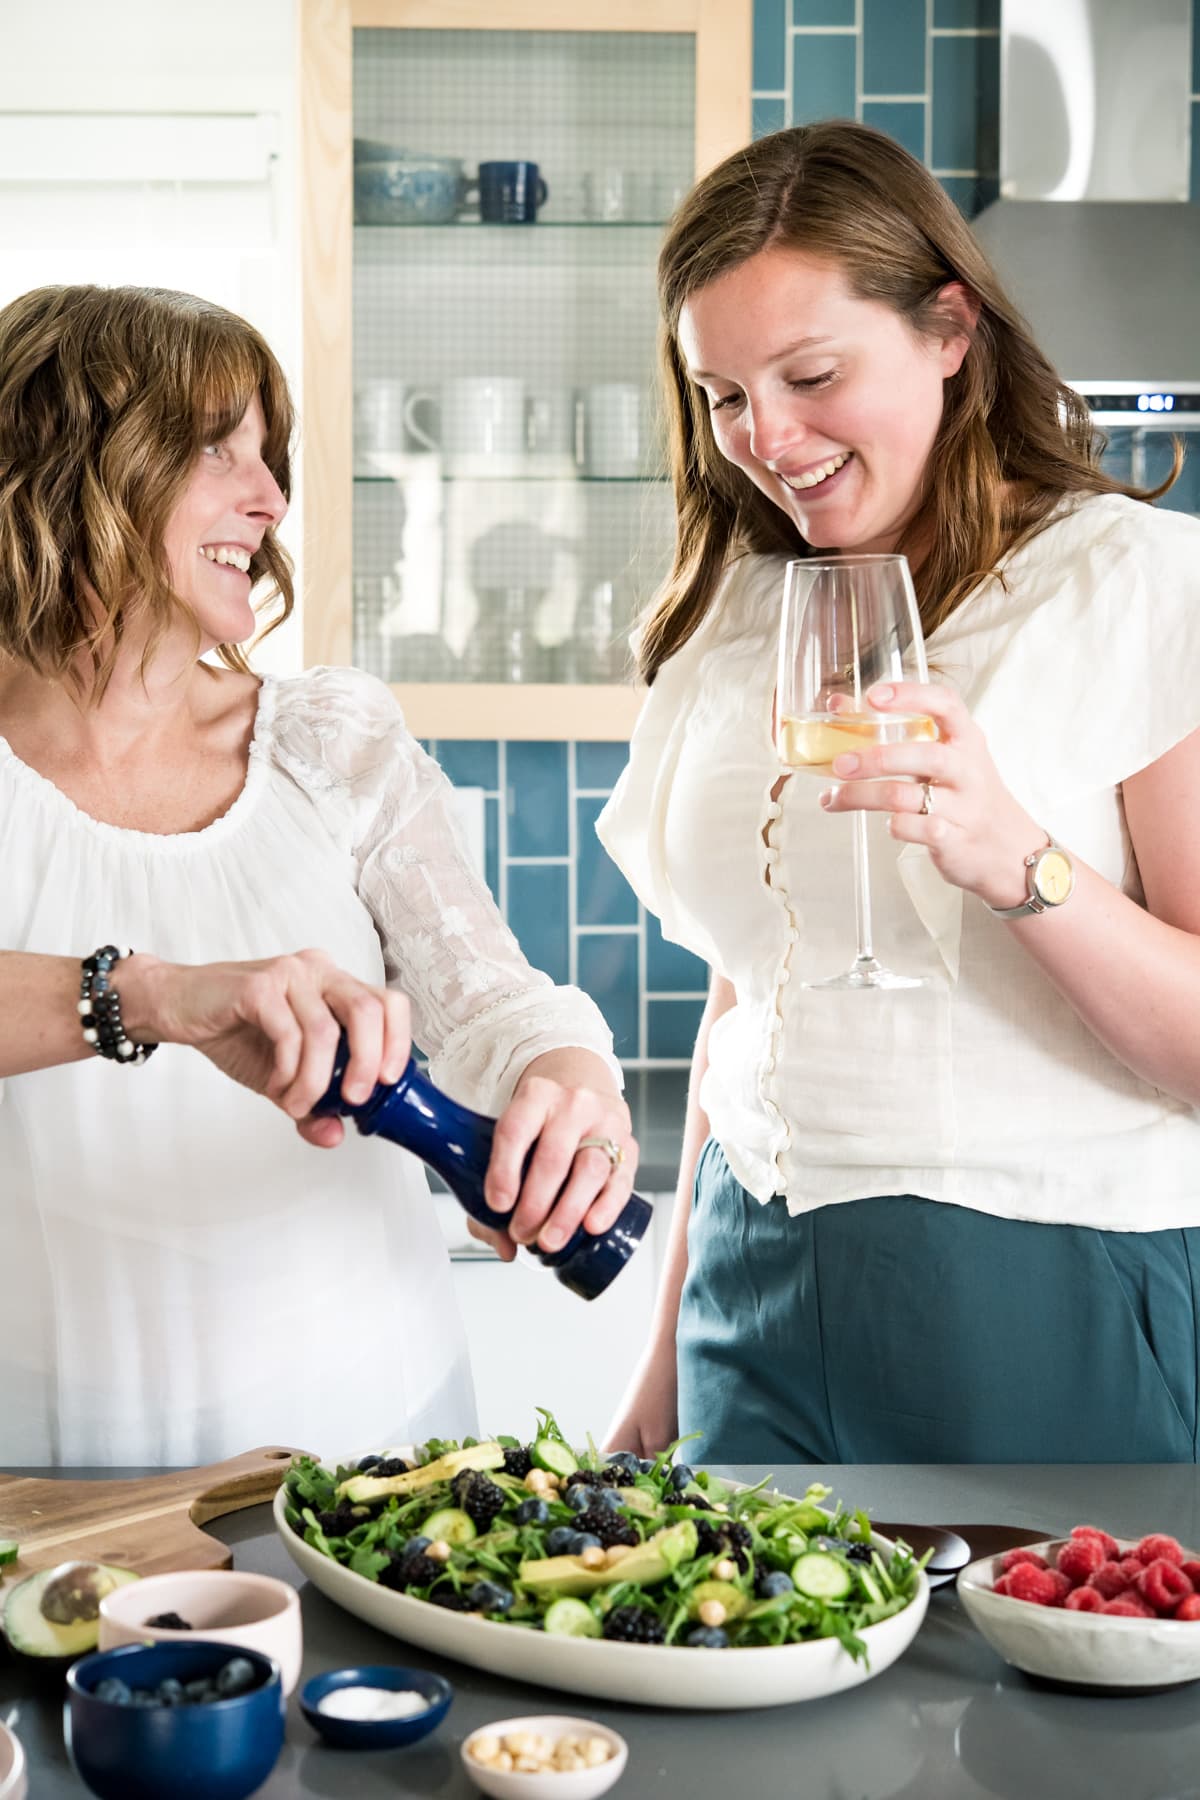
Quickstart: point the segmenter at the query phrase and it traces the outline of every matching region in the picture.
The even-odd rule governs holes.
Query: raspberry
[[[1024,1562],[1043,1569],[1049,1567],[1047,1560],[1035,1551],[1022,1548],[1006,1551],[1000,1560],[1000,1568],[1005,1574],[1018,1564]]]
[[[1200,1593],[1200,1561],[1187,1561],[1182,1564],[1182,1571],[1187,1575],[1196,1591]]]
[[[1087,1585],[1098,1593],[1105,1599],[1115,1598],[1133,1585],[1133,1580],[1121,1563],[1109,1560],[1101,1563],[1091,1576]]]
[[[1072,1528],[1070,1535],[1072,1539],[1090,1538],[1099,1539],[1104,1549],[1106,1558],[1116,1560],[1120,1558],[1121,1552],[1116,1540],[1108,1533],[1097,1527],[1086,1525],[1079,1525]]]
[[[1180,1567],[1185,1559],[1182,1548],[1177,1540],[1165,1534],[1150,1534],[1142,1539],[1135,1547],[1133,1554],[1146,1566],[1161,1559]]]
[[[1141,1596],[1159,1613],[1173,1613],[1178,1604],[1195,1592],[1181,1567],[1163,1557],[1147,1564],[1137,1585]]]
[[[1181,1601],[1175,1610],[1173,1616],[1176,1620],[1188,1622],[1200,1621],[1200,1593],[1193,1593]]]
[[[1057,1557],[1057,1569],[1074,1585],[1079,1585],[1087,1581],[1106,1560],[1104,1549],[1098,1537],[1074,1537],[1061,1547]]]
[[[1125,1594],[1104,1603],[1101,1610],[1105,1615],[1138,1618],[1154,1617],[1153,1610],[1131,1590]]]
[[[1008,1584],[1007,1591],[1010,1597],[1042,1605],[1055,1605],[1061,1603],[1061,1589],[1053,1571],[1024,1563],[1015,1566],[1005,1578]]]
[[[1074,1589],[1067,1595],[1063,1604],[1066,1610],[1085,1612],[1100,1612],[1106,1610],[1106,1602],[1101,1593],[1091,1586],[1082,1586]]]
[[[1120,1558],[1120,1566],[1126,1575],[1131,1586],[1136,1584],[1145,1565],[1141,1561],[1137,1556],[1131,1553]]]
[[[1073,1590],[1075,1585],[1068,1576],[1057,1570],[1049,1570],[1048,1572],[1054,1579],[1056,1586],[1056,1594],[1049,1604],[1059,1606],[1063,1605],[1068,1594]]]
[[[1002,1575],[994,1581],[993,1592],[1001,1595],[1008,1596],[1010,1592],[1007,1575]]]

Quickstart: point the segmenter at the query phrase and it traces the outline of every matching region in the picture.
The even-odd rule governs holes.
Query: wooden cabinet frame
[[[301,458],[305,525],[303,635],[304,664],[351,662],[352,633],[352,390],[353,148],[352,35],[355,28],[643,32],[689,32],[696,40],[696,174],[700,174],[749,139],[753,0],[490,0],[300,0],[300,137],[303,372]],[[395,688],[416,735],[454,738],[627,739],[641,696],[632,686],[511,684],[408,684]]]

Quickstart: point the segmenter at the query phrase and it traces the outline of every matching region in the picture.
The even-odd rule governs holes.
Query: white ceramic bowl
[[[980,1559],[958,1573],[958,1592],[968,1616],[995,1650],[1010,1664],[1033,1675],[1074,1684],[1115,1688],[1160,1687],[1200,1679],[1200,1622],[1129,1618],[1038,1605],[993,1592],[993,1584],[1001,1572],[1001,1557]],[[1024,1546],[1051,1561],[1066,1540],[1051,1540]],[[1117,1540],[1123,1554],[1131,1553],[1138,1540]],[[1188,1551],[1185,1558],[1196,1559],[1196,1552]]]
[[[902,1611],[860,1632],[870,1661],[857,1661],[832,1637],[795,1644],[710,1651],[663,1645],[632,1645],[604,1640],[551,1636],[448,1610],[373,1583],[306,1544],[286,1523],[287,1491],[281,1484],[273,1508],[278,1531],[291,1558],[316,1587],[355,1616],[409,1644],[509,1678],[611,1700],[708,1711],[780,1705],[824,1697],[861,1684],[889,1667],[915,1638],[928,1606],[929,1586],[922,1573],[913,1601]],[[875,1535],[872,1543],[886,1555],[894,1548],[892,1541]]]
[[[27,1789],[26,1758],[20,1742],[7,1726],[0,1724],[0,1800],[26,1800]]]
[[[594,1720],[566,1715],[531,1715],[493,1721],[468,1735],[461,1748],[462,1763],[470,1779],[480,1791],[496,1800],[594,1800],[613,1786],[624,1771],[628,1757],[628,1745],[619,1734]],[[482,1737],[500,1738],[519,1731],[537,1733],[556,1740],[566,1736],[604,1738],[614,1752],[605,1763],[581,1770],[536,1772],[499,1770],[475,1761],[469,1753],[470,1743]]]
[[[258,1650],[279,1663],[284,1693],[290,1695],[299,1679],[303,1645],[299,1596],[290,1584],[271,1577],[235,1570],[172,1571],[144,1578],[112,1592],[100,1602],[99,1650],[148,1641],[172,1643],[201,1638]],[[190,1623],[190,1632],[149,1625],[147,1621],[172,1611]]]

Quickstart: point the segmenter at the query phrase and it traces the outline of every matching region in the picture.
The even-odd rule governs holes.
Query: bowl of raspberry
[[[1093,1525],[1079,1525],[1064,1539],[1046,1541],[976,1561],[958,1574],[958,1591],[968,1616],[995,1650],[1010,1664],[1033,1676],[1077,1687],[1140,1690],[1168,1687],[1200,1679],[1200,1555],[1165,1533],[1151,1533],[1138,1540],[1120,1539]]]

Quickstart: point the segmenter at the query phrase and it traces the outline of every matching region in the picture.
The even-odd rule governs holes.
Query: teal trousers
[[[701,1434],[687,1451],[689,1461],[736,1463],[1047,1463],[1197,1462],[1200,1373],[1200,1228],[1117,1234],[1084,1227],[1009,1221],[958,1206],[910,1196],[861,1199],[790,1217],[781,1198],[761,1205],[737,1183],[718,1144],[708,1141],[698,1163],[677,1340],[680,1432]]]

